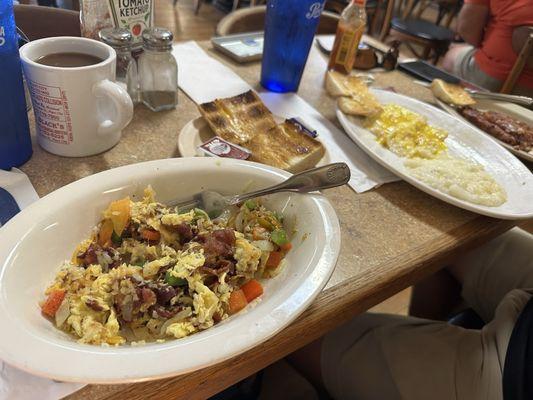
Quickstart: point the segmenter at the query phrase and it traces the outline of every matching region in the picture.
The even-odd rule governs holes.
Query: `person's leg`
[[[448,270],[463,286],[462,295],[468,304],[487,322],[493,319],[496,308],[507,293],[514,289],[528,289],[533,288],[533,235],[519,228],[515,228],[459,258]]]
[[[325,336],[321,343],[322,363],[322,376],[324,384],[331,396],[337,400],[349,399],[368,400],[398,400],[402,399],[417,400],[447,400],[451,399],[464,400],[502,400],[499,396],[487,392],[484,387],[494,387],[479,379],[488,377],[481,373],[486,352],[491,350],[492,344],[484,344],[480,331],[467,330],[442,322],[438,322],[408,317],[367,313],[357,317],[337,330]],[[496,376],[488,376],[491,381],[501,381],[501,374],[496,371]],[[493,372],[485,366],[485,371]]]
[[[461,301],[461,287],[455,278],[445,269],[443,269],[428,277],[415,285],[412,289],[409,310],[409,315],[416,317],[437,320],[446,320]]]
[[[286,360],[316,388],[319,393],[325,390],[322,377],[321,364],[322,338],[319,339],[311,343],[286,357]]]

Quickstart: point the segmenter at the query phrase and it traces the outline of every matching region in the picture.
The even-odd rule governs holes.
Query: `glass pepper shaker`
[[[139,58],[139,68],[141,99],[144,104],[153,111],[158,111],[172,109],[177,105],[177,64],[175,58],[171,53],[172,47],[173,36],[171,32],[162,28],[152,28],[143,31],[143,52]]]
[[[99,31],[99,39],[115,49],[117,57],[116,62],[116,82],[123,83],[134,104],[139,103],[139,84],[137,63],[132,56],[132,49],[133,37],[129,30],[122,28],[106,28]]]

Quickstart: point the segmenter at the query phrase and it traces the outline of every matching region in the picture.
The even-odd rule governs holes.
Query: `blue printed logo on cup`
[[[321,2],[316,2],[311,5],[308,13],[306,14],[306,18],[309,19],[319,18],[323,10],[324,4],[319,3]]]

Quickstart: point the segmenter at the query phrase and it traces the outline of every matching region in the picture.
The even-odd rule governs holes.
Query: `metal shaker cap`
[[[173,35],[169,30],[162,28],[156,28],[152,28],[144,30],[142,35],[143,41],[143,47],[150,50],[161,51],[166,51],[172,49]]]
[[[105,28],[99,31],[99,39],[103,42],[114,48],[119,49],[126,49],[131,47],[132,43],[133,37],[130,31],[126,29],[122,28]]]

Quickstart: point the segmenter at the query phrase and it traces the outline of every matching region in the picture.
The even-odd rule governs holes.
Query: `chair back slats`
[[[511,93],[515,86],[526,65],[530,65],[533,61],[533,27],[528,27],[529,33],[508,76],[503,85],[500,91],[502,93]],[[515,31],[513,34],[513,48],[516,49],[518,40],[520,40],[516,38],[521,34],[521,31]]]
[[[47,37],[60,36],[81,36],[80,25],[80,19],[79,12],[75,11],[49,7],[30,5],[14,5],[14,12],[16,25],[27,35],[30,40],[34,40]]]

